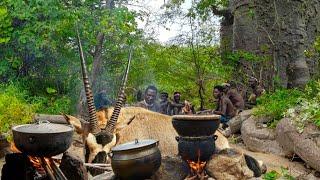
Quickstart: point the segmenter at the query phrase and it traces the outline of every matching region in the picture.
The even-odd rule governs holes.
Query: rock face
[[[237,180],[248,179],[254,177],[254,175],[252,171],[247,167],[246,161],[242,152],[240,152],[234,149],[227,149],[220,151],[218,155],[213,155],[212,159],[207,162],[206,169],[207,173],[212,177],[213,177],[218,180],[239,179]]]
[[[317,170],[320,171],[320,130],[316,127],[314,125],[310,124],[306,126],[303,133],[301,134],[297,132],[295,127],[291,124],[290,119],[284,118],[278,124],[276,129],[277,133],[277,140],[282,147],[289,152],[297,154],[300,158],[304,160],[308,165]]]
[[[257,126],[257,121],[259,121],[254,118],[256,117],[251,116],[250,118],[243,122],[241,129],[242,138],[244,142],[244,143],[249,150],[254,151],[267,153],[271,153],[279,155],[285,155],[289,153],[284,151],[276,140],[276,135],[275,130],[267,128]]]

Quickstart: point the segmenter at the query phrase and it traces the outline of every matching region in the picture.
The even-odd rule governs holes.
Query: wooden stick
[[[100,166],[111,167],[111,164],[97,163],[84,163],[85,166],[91,166],[89,165]]]
[[[113,171],[111,167],[107,167],[99,166],[87,163],[83,165],[89,167],[103,170],[108,171]]]

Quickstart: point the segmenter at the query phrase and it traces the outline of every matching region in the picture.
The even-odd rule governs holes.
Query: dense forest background
[[[283,109],[274,108],[277,117],[288,108],[288,103],[282,101],[292,93],[291,89],[297,88],[303,90],[308,83],[315,86],[308,85],[310,98],[318,93],[320,86],[316,80],[319,76],[320,26],[320,2],[313,0],[289,1],[269,0],[193,0],[192,5],[187,12],[181,11],[182,0],[174,0],[164,3],[165,12],[161,15],[159,23],[183,19],[189,30],[180,34],[168,44],[161,44],[137,26],[137,19],[146,19],[150,14],[128,9],[128,4],[139,4],[140,1],[98,0],[75,1],[71,0],[2,0],[0,4],[0,110],[1,132],[6,131],[12,124],[29,122],[34,113],[60,114],[58,113],[76,114],[80,112],[85,101],[81,76],[81,69],[75,29],[79,29],[94,93],[106,90],[110,99],[114,99],[120,86],[130,45],[134,50],[127,91],[128,104],[135,103],[138,90],[143,91],[147,85],[156,85],[160,90],[171,94],[175,91],[181,91],[183,99],[189,99],[198,110],[212,108],[212,86],[232,79],[240,90],[245,90],[248,77],[255,76],[270,93],[275,92],[276,96],[268,95],[264,102],[270,103],[269,99],[277,99],[277,103],[283,103]],[[214,27],[211,20],[215,17],[220,17],[221,28]],[[220,44],[213,43],[217,29],[220,33]],[[297,103],[293,100],[290,105]]]

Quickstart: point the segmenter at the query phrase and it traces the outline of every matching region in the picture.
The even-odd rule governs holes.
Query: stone
[[[286,150],[296,154],[310,166],[320,172],[320,129],[315,126],[316,125],[310,124],[306,125],[304,129],[303,133],[299,134],[295,127],[288,118],[284,118],[278,123],[277,128],[277,140],[282,147]]]
[[[228,124],[229,125],[231,134],[234,134],[240,132],[241,127],[243,122],[247,119],[252,115],[252,110],[245,110],[243,111],[229,121]]]
[[[190,170],[188,164],[184,161],[178,156],[165,156],[163,157],[162,158],[161,165],[159,169],[156,173],[155,176],[156,176],[158,180],[178,180],[183,179],[189,174]]]
[[[241,128],[242,139],[244,143],[249,150],[258,152],[271,153],[284,156],[285,155],[289,153],[284,151],[276,140],[276,134],[274,129],[266,128],[262,127],[262,125],[258,127],[259,121],[260,120],[256,120],[256,117],[252,116],[250,118],[243,122],[243,124]]]
[[[224,149],[217,154],[212,156],[212,158],[207,162],[206,169],[207,173],[212,177],[218,180],[237,179],[239,180],[253,178],[254,176],[253,172],[249,169],[246,163],[246,161],[243,153],[237,150],[233,149]]]
[[[7,141],[6,137],[4,135],[0,134],[0,158],[4,157],[6,153],[7,155],[8,151],[10,145]]]

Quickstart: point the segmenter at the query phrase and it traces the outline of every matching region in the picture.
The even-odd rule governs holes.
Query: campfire
[[[13,142],[11,142],[10,147],[11,153],[6,155],[5,159],[7,163],[3,166],[2,173],[3,179],[36,179],[63,180],[67,180],[67,178],[59,167],[61,162],[61,160],[50,157],[39,157],[28,155],[22,152],[17,148]]]
[[[209,178],[205,171],[206,162],[204,161],[200,161],[200,157],[201,153],[199,148],[197,155],[198,153],[198,160],[196,162],[191,160],[186,160],[190,168],[190,174],[184,179],[187,180],[204,180]]]

